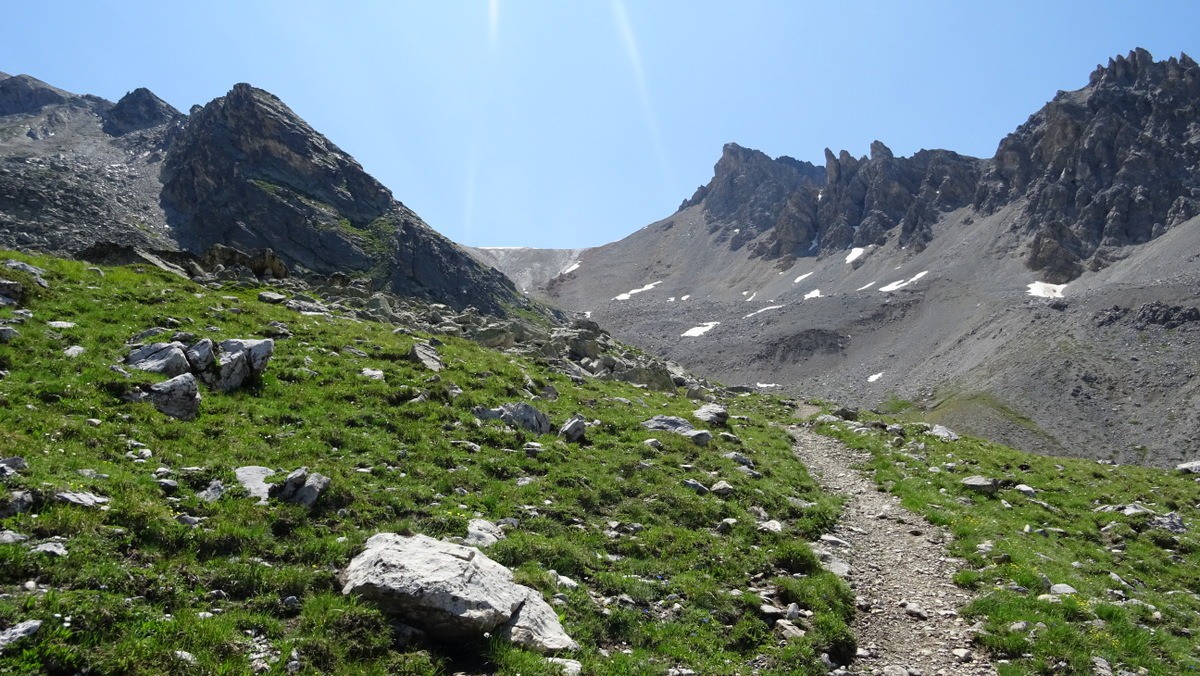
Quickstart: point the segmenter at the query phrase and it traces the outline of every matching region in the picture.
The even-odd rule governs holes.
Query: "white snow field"
[[[680,335],[683,337],[697,337],[701,336],[719,324],[721,322],[713,321],[689,329]]]
[[[894,291],[904,287],[920,279],[929,273],[927,270],[919,273],[907,280],[900,280],[892,283],[880,288],[879,291],[884,292]]]
[[[620,294],[612,299],[614,300],[629,300],[633,295],[650,290],[662,283],[662,279],[637,289],[634,289],[628,292]]]
[[[1045,298],[1063,298],[1066,284],[1056,285],[1043,282],[1033,282],[1028,285],[1027,295]]]

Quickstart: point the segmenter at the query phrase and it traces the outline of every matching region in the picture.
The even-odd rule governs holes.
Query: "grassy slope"
[[[375,609],[341,595],[335,573],[378,531],[420,532],[434,536],[464,535],[468,518],[519,518],[521,526],[487,552],[545,595],[566,594],[560,612],[589,674],[658,674],[678,665],[706,674],[759,673],[820,673],[818,653],[854,654],[845,624],[853,604],[845,585],[820,569],[804,541],[829,527],[838,510],[793,458],[786,435],[772,423],[789,415],[776,399],[753,396],[728,401],[741,444],[720,438],[703,450],[681,438],[645,432],[636,424],[657,413],[687,416],[696,405],[683,397],[611,382],[576,385],[528,360],[443,337],[446,368],[438,377],[402,358],[415,339],[379,324],[306,316],[256,301],[257,289],[209,290],[150,268],[106,268],[103,277],[75,262],[7,253],[48,270],[49,290],[38,289],[27,276],[0,267],[0,275],[26,282],[33,319],[18,325],[21,336],[0,350],[0,440],[4,455],[24,455],[30,467],[5,486],[35,493],[34,512],[0,520],[0,527],[31,536],[31,543],[0,545],[0,629],[32,617],[45,621],[41,631],[0,655],[0,672],[195,673],[247,673],[255,649],[281,654],[271,673],[281,673],[293,648],[309,673],[440,673],[460,667],[526,674],[557,673],[537,656],[500,644],[414,648],[394,646],[388,622]],[[287,322],[295,336],[280,340],[261,387],[225,395],[204,390],[200,417],[184,423],[118,398],[132,380],[108,368],[127,354],[126,340],[149,327],[172,325],[215,340],[255,336],[271,320]],[[558,388],[559,400],[534,402],[558,425],[575,412],[600,421],[580,446],[477,422],[470,409],[523,399],[526,379]],[[333,478],[331,487],[312,511],[285,504],[257,505],[238,488],[232,469],[248,463],[289,470],[303,465]],[[729,591],[774,583],[783,598],[815,611],[806,639],[781,646],[758,613],[759,598]],[[112,499],[107,510],[85,509],[51,499],[60,490],[92,491]],[[733,497],[699,496],[680,485],[687,477],[715,483],[715,474],[736,486]],[[720,454],[739,449],[754,458],[765,478],[750,480]],[[756,532],[752,505],[787,523],[785,535]],[[29,552],[26,545],[60,538],[70,553],[62,558]],[[215,478],[232,489],[211,505],[194,497]],[[152,473],[163,466],[181,486],[174,496],[163,494]],[[146,445],[155,455],[143,464],[126,458],[132,440]],[[637,534],[605,535],[609,521],[645,526]],[[510,450],[536,439],[548,449],[536,459]],[[578,590],[556,589],[550,568],[581,582]],[[719,535],[711,528],[726,516],[740,521],[729,535]],[[593,599],[623,594],[631,601],[603,607]],[[195,529],[175,521],[184,513],[206,519]],[[382,369],[383,382],[359,376],[363,367]],[[641,444],[652,435],[664,441],[660,452]],[[62,354],[72,344],[88,350],[76,359]],[[74,321],[74,329],[51,329],[50,320]],[[196,665],[180,663],[177,650],[193,653]],[[132,381],[149,383],[162,378],[135,372]],[[424,403],[409,402],[422,389],[432,393]],[[446,392],[451,383],[465,391],[455,399]],[[109,475],[86,479],[81,468]],[[450,443],[474,441],[481,451]],[[789,497],[817,504],[798,508]]]
[[[978,640],[999,661],[1000,674],[1049,673],[1092,674],[1091,656],[1103,656],[1112,666],[1162,675],[1200,672],[1200,564],[1200,484],[1191,476],[1140,467],[1103,465],[1092,461],[1034,456],[972,438],[947,443],[923,434],[924,448],[890,446],[892,435],[879,430],[856,432],[852,424],[819,424],[818,429],[854,447],[871,450],[876,481],[902,498],[904,506],[954,531],[953,553],[969,562],[956,581],[961,585],[979,589],[983,595],[963,612],[984,622],[985,631]],[[1125,505],[1136,501],[1160,513],[1176,511],[1190,529],[1180,536],[1149,525],[1150,516],[1094,511],[1103,505]],[[961,480],[976,474],[1006,482],[997,494],[989,497],[964,489]],[[1054,601],[1044,598],[1049,582],[1069,584],[1079,592]],[[1014,489],[1023,483],[1038,490],[1032,500]],[[1125,603],[1109,590],[1119,590],[1134,603]],[[1125,587],[1109,576],[1114,572],[1133,587]],[[986,541],[994,545],[988,554],[978,550]]]

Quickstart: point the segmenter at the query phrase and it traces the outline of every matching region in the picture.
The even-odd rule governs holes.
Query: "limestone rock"
[[[239,483],[253,498],[257,498],[260,504],[266,504],[268,500],[270,485],[265,482],[266,478],[273,475],[275,471],[269,468],[260,466],[245,466],[234,469],[235,475]]]
[[[693,416],[697,419],[707,423],[721,425],[725,424],[729,416],[727,409],[723,406],[715,403],[710,403],[702,406],[693,412]]]
[[[268,495],[281,501],[289,502],[311,508],[331,482],[330,478],[318,473],[309,473],[308,467],[302,467],[290,473],[282,483],[270,485]]]
[[[195,377],[190,373],[185,373],[169,380],[151,385],[126,397],[130,401],[148,401],[164,414],[183,420],[193,420],[198,414],[201,398]]]
[[[186,356],[183,343],[175,342],[169,343],[155,343],[134,349],[125,359],[125,363],[133,368],[144,371],[163,374],[169,377],[175,377],[189,372],[191,365]]]
[[[575,415],[570,418],[562,427],[559,432],[559,436],[570,443],[578,442],[584,438],[586,430],[586,423],[585,418],[581,415]]]
[[[440,356],[435,347],[428,343],[418,342],[413,345],[408,354],[408,359],[423,366],[425,368],[431,371],[438,372],[444,367]]]
[[[0,631],[0,652],[3,652],[7,647],[23,638],[34,635],[40,628],[43,623],[39,620],[28,620],[19,623],[8,629]]]
[[[474,548],[443,542],[421,535],[408,537],[390,533],[379,533],[367,541],[365,550],[353,559],[343,573],[343,593],[362,597],[404,622],[416,625],[438,638],[478,636],[486,632],[497,631],[524,646],[545,652],[576,649],[577,645],[563,632],[556,615],[536,591],[514,583],[511,572]]]
[[[28,540],[28,536],[9,530],[0,531],[0,544],[13,544]]]
[[[965,478],[961,481],[961,485],[970,490],[990,495],[994,494],[999,490],[1000,484],[998,480],[976,475]]]
[[[1200,460],[1181,463],[1176,466],[1176,470],[1185,474],[1200,474]]]
[[[668,431],[688,438],[698,445],[705,446],[711,441],[712,437],[710,432],[703,430],[697,430],[688,422],[681,417],[657,415],[641,424],[644,429],[655,431]]]
[[[101,496],[88,492],[81,492],[63,491],[55,494],[55,499],[72,504],[85,507],[94,508],[99,507],[110,501],[109,498]]]
[[[473,408],[473,414],[483,420],[499,419],[509,425],[538,434],[548,434],[552,428],[548,417],[542,412],[525,402],[504,403],[501,407],[494,409],[487,409],[480,407]]]
[[[929,432],[929,434],[937,437],[946,441],[957,441],[960,437],[947,427],[940,425],[934,425]]]
[[[490,521],[476,518],[472,519],[468,522],[468,533],[466,537],[463,541],[466,545],[482,548],[488,547],[505,538],[505,534],[501,528]]]

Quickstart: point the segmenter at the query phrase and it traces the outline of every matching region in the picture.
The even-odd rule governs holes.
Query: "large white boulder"
[[[436,540],[423,535],[407,536],[380,532],[367,541],[365,550],[353,559],[343,573],[343,593],[356,595],[373,602],[385,612],[407,623],[417,625],[435,637],[476,636],[495,631],[522,646],[543,652],[577,649],[577,645],[563,630],[554,611],[535,590],[516,584],[510,571],[474,548]]]

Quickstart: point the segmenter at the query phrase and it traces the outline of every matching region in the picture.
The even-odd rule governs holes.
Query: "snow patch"
[[[887,285],[878,289],[882,292],[888,292],[900,289],[920,279],[929,273],[927,271],[923,271],[908,280],[900,280]]]
[[[683,295],[680,299],[681,301],[685,301],[689,299],[690,298],[690,294],[688,295]]]
[[[801,275],[794,280],[794,283],[798,283],[803,280],[815,273],[811,271],[802,275]]]
[[[883,372],[881,372],[870,375],[867,379],[868,382],[875,382],[883,376]]]
[[[814,289],[814,290],[804,295],[804,299],[808,299],[817,298],[823,297],[819,289]]]
[[[744,300],[748,301],[746,302],[753,301],[757,294],[757,291]]]
[[[756,387],[764,389],[769,388],[776,388],[783,387],[779,384],[773,383],[766,383],[756,382]]]
[[[629,300],[633,295],[650,290],[662,283],[662,279],[637,289],[634,289],[628,292],[620,294],[611,300]]]
[[[667,302],[673,302],[677,299],[674,297],[669,297],[667,300]]]
[[[869,283],[861,287],[860,287],[855,291],[860,291],[865,290],[869,288],[875,284],[875,282],[873,281]]]
[[[865,249],[860,247],[855,247],[848,253],[845,259],[845,263],[848,264],[861,257],[865,253]]]
[[[785,307],[784,305],[772,305],[760,309],[750,313],[744,316],[743,319],[749,318],[766,311],[775,309],[779,309]]]
[[[1063,298],[1066,284],[1056,285],[1043,282],[1035,282],[1028,285],[1027,295],[1045,298]]]
[[[721,322],[716,321],[708,322],[696,327],[689,329],[680,335],[682,337],[697,337],[701,336],[713,328]]]
[[[580,262],[576,261],[572,265],[565,269],[558,274],[563,275],[568,274],[576,270],[581,266]]]
[[[584,313],[584,317],[590,319],[592,315],[592,311],[585,311]]]

